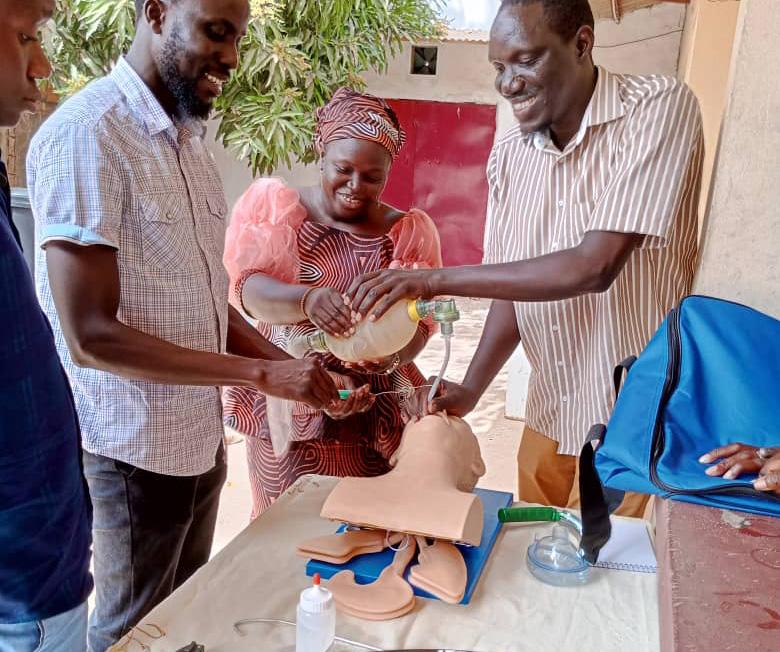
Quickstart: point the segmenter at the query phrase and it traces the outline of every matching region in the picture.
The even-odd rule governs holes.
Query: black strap
[[[609,515],[616,510],[623,500],[624,492],[603,487],[595,467],[595,450],[599,443],[603,441],[606,434],[606,427],[602,424],[596,424],[590,429],[579,459],[579,485],[583,531],[580,546],[586,560],[593,565],[597,561],[599,553],[611,536],[611,525]]]
[[[615,397],[617,400],[622,384],[624,375],[627,374],[630,369],[637,359],[633,354],[619,363],[613,370],[613,380],[615,393]]]

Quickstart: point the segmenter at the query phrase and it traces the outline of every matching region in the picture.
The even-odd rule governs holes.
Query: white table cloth
[[[504,526],[470,605],[465,606],[420,599],[411,615],[387,622],[367,622],[338,613],[337,635],[381,649],[441,647],[479,652],[562,652],[570,650],[581,652],[656,652],[659,648],[659,632],[656,575],[594,568],[590,583],[576,588],[560,588],[542,584],[526,568],[525,553],[535,534],[543,536],[549,532],[550,524],[520,524]],[[336,525],[319,517],[320,508],[337,479],[318,476],[303,477],[269,509],[148,616],[112,650],[172,652],[194,640],[205,646],[206,652],[294,652],[295,627],[268,624],[246,625],[241,636],[232,625],[238,620],[256,618],[272,618],[294,621],[299,593],[312,582],[305,574],[305,560],[294,553],[297,543],[308,538],[333,532]],[[338,643],[333,652],[360,649]]]

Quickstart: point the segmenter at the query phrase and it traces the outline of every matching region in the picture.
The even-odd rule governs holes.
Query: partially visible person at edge
[[[381,202],[381,195],[405,136],[394,112],[384,100],[343,88],[317,114],[316,148],[321,157],[319,185],[296,190],[277,179],[259,179],[245,192],[235,207],[226,240],[225,264],[230,274],[235,303],[259,321],[260,332],[288,352],[293,342],[320,329],[337,336],[348,335],[354,329],[353,316],[342,295],[354,278],[362,273],[387,268],[428,268],[441,266],[439,236],[431,219],[421,209],[399,210]],[[356,390],[336,409],[321,411],[299,402],[293,405],[289,449],[275,451],[265,396],[250,387],[229,388],[225,395],[225,423],[245,434],[255,517],[265,509],[302,474],[317,473],[338,476],[372,476],[388,472],[388,461],[399,444],[403,427],[404,391],[426,383],[413,361],[430,336],[432,323],[421,322],[414,338],[403,350],[385,359],[350,366],[330,354],[306,353],[306,359],[319,359],[341,386]]]
[[[225,467],[220,386],[246,385],[323,408],[339,398],[333,381],[315,360],[295,360],[263,339],[228,303],[228,280],[222,262],[227,207],[217,167],[203,143],[204,120],[238,60],[238,45],[246,29],[250,11],[247,0],[137,0],[137,31],[130,50],[109,75],[92,83],[61,105],[34,137],[28,155],[28,183],[37,229],[37,285],[42,304],[53,324],[60,356],[72,381],[82,432],[85,471],[94,508],[94,568],[97,596],[88,631],[89,650],[103,652],[209,559]]]
[[[762,448],[742,443],[734,443],[715,449],[703,455],[699,459],[700,463],[708,465],[705,471],[706,475],[723,477],[729,480],[733,480],[746,473],[751,474],[755,473],[759,474],[753,481],[754,488],[759,491],[773,492],[780,495],[780,445]]]
[[[489,199],[483,265],[453,269],[379,272],[359,278],[348,291],[352,308],[362,316],[382,313],[388,305],[403,297],[458,295],[493,299],[478,349],[461,384],[449,382],[429,409],[468,414],[521,340],[531,365],[525,428],[518,453],[519,497],[523,501],[573,507],[579,504],[577,457],[592,423],[606,423],[614,402],[611,377],[614,365],[630,354],[640,353],[668,311],[690,290],[697,258],[697,217],[703,149],[701,118],[696,98],[683,83],[671,77],[614,74],[593,64],[594,18],[587,0],[503,0],[490,33],[489,58],[496,71],[496,89],[510,103],[518,124],[494,146],[487,168]],[[629,494],[618,513],[642,515],[648,497]]]
[[[36,298],[33,281],[23,255],[21,241],[11,217],[10,190],[6,168],[0,160],[0,369],[0,652],[83,652],[86,646],[87,600],[93,585],[89,570],[91,511],[81,461],[78,422],[71,392],[57,353],[51,327]],[[40,41],[40,31],[54,12],[55,0],[0,0],[0,127],[13,127],[23,112],[32,110],[40,97],[36,81],[47,78],[51,71]]]

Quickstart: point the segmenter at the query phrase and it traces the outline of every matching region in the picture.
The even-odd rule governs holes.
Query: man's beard
[[[213,107],[210,102],[205,102],[197,96],[197,87],[200,77],[192,79],[184,77],[179,70],[177,63],[177,58],[184,50],[184,43],[179,31],[178,25],[173,27],[169,37],[162,47],[158,63],[159,72],[163,82],[176,101],[176,108],[178,116],[182,118],[190,118],[207,119]]]

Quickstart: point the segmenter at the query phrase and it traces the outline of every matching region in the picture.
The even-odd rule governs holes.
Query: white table
[[[594,568],[590,583],[578,588],[557,588],[540,583],[526,569],[525,552],[535,533],[546,534],[550,525],[526,524],[504,527],[470,605],[461,607],[418,598],[414,612],[397,620],[374,623],[338,614],[337,635],[382,649],[443,647],[482,652],[562,652],[570,650],[581,652],[657,652],[659,636],[656,575]],[[299,592],[311,583],[305,575],[305,561],[294,553],[297,542],[334,531],[334,524],[319,518],[320,507],[337,479],[311,475],[302,479],[164,602],[155,609],[115,648],[129,651],[172,652],[194,640],[204,645],[207,652],[293,652],[295,629],[286,625],[246,625],[243,636],[234,631],[233,624],[241,619],[272,618],[294,621]],[[337,643],[334,652],[359,649]]]

